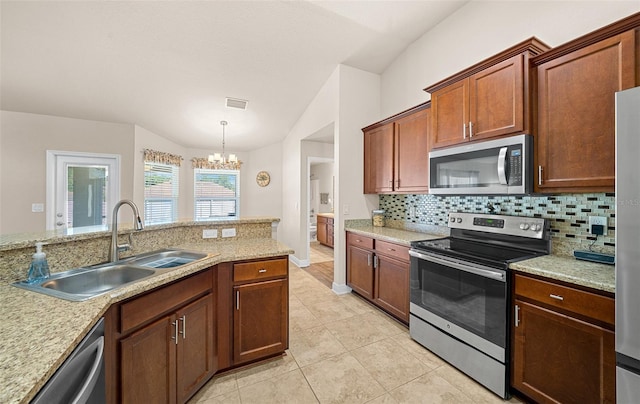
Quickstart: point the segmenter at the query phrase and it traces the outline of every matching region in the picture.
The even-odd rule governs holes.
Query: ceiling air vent
[[[231,108],[246,110],[247,108],[248,101],[240,99],[226,97],[226,107]]]

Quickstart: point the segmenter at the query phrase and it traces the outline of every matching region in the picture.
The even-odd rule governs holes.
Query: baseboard
[[[345,284],[338,284],[334,282],[333,282],[332,286],[332,290],[335,294],[340,295],[351,293],[352,289],[350,287]]]
[[[293,263],[300,268],[304,268],[309,266],[310,264],[310,260],[308,259],[301,260],[297,258],[293,255],[289,255],[289,260]]]

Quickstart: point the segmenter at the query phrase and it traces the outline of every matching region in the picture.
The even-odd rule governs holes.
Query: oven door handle
[[[473,264],[456,260],[442,258],[429,254],[425,254],[414,250],[410,250],[409,253],[410,256],[447,266],[470,273],[478,275],[487,278],[497,280],[502,282],[506,282],[505,275],[504,273],[490,270],[484,268]]]
[[[498,178],[500,184],[504,185],[508,185],[506,175],[506,166],[507,162],[506,158],[508,149],[507,147],[502,147],[499,152],[497,170]]]

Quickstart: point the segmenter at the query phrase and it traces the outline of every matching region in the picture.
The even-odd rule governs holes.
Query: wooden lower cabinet
[[[329,247],[334,248],[334,218],[318,215],[317,218],[317,238],[318,242]]]
[[[215,372],[216,343],[215,324],[216,319],[214,298],[211,292],[213,284],[212,269],[200,273],[143,295],[114,305],[107,314],[108,323],[106,336],[110,337],[107,362],[112,361],[107,370],[108,385],[113,386],[109,390],[109,402],[134,403],[146,402],[163,403],[185,403]]]
[[[232,300],[232,322],[229,335],[233,354],[230,360],[230,365],[235,366],[282,353],[288,348],[288,260],[285,256],[274,259],[258,260],[242,262],[233,264],[231,277],[233,283],[231,296]]]
[[[562,403],[615,403],[615,334],[613,328],[614,302],[611,298],[541,280],[516,275],[515,318],[512,352],[512,386],[537,402]],[[596,318],[591,318],[585,314],[590,311]],[[611,318],[611,323],[602,320]]]
[[[408,247],[347,232],[347,285],[351,287],[353,291],[367,299],[404,323],[409,323],[409,262]]]
[[[288,291],[286,279],[254,283],[234,287],[236,298],[236,308],[234,312],[234,363],[242,363],[283,352],[287,347],[287,307]]]

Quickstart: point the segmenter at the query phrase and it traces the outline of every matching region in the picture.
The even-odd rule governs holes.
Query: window
[[[157,163],[145,162],[144,175],[145,183],[144,220],[145,224],[152,224],[169,223],[177,220],[179,185],[179,166]]]
[[[195,220],[198,221],[232,217],[238,217],[240,197],[239,171],[235,170],[225,170],[195,169],[194,178]]]

